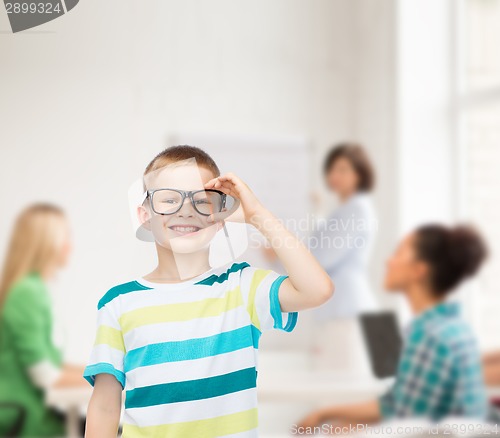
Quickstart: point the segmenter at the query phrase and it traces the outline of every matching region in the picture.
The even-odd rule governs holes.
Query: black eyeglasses
[[[148,190],[144,195],[143,203],[149,197],[151,209],[157,214],[164,215],[170,215],[179,211],[182,207],[186,198],[189,198],[193,207],[197,213],[204,216],[208,216],[212,214],[221,212],[226,204],[226,194],[220,191],[211,189],[204,190],[186,191],[168,188],[161,188],[163,189]]]

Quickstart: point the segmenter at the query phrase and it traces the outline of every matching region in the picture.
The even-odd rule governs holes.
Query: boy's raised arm
[[[293,312],[319,306],[325,302],[332,296],[334,289],[333,282],[318,262],[305,246],[291,233],[285,227],[273,214],[262,205],[247,185],[234,174],[230,173],[210,180],[204,188],[215,188],[240,200],[246,222],[256,227],[267,239],[286,270],[289,277],[281,285],[279,291],[279,300],[282,312]]]
[[[121,411],[122,395],[122,388],[120,384],[112,374],[98,374],[95,378],[94,389],[87,411],[85,438],[116,438],[118,430]]]

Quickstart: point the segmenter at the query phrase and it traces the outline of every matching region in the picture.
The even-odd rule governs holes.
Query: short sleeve
[[[44,299],[45,291],[26,283],[21,283],[10,292],[6,300],[3,311],[3,316],[6,329],[11,335],[20,363],[26,368],[42,362],[49,362],[55,366],[60,367],[61,363],[55,359],[61,354],[55,354],[57,349],[52,343],[51,309],[48,301]]]
[[[114,302],[110,302],[98,309],[97,316],[97,327],[94,344],[90,356],[88,363],[84,371],[83,377],[93,386],[95,382],[95,376],[99,374],[111,374],[116,378],[123,388],[125,387],[124,359],[125,351],[123,337],[116,313],[113,307]]]
[[[298,316],[298,312],[282,312],[278,294],[280,285],[288,276],[283,276],[273,271],[255,268],[248,266],[241,271],[240,278],[240,287],[245,305],[252,321],[252,325],[262,332],[272,329],[277,329],[289,332],[293,330],[296,324]]]

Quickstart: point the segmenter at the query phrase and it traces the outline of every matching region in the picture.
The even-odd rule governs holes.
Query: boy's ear
[[[141,226],[150,231],[151,231],[150,219],[151,217],[150,212],[143,206],[138,206],[137,209],[137,216],[141,225]]]

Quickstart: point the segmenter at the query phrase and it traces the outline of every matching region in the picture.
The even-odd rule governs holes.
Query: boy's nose
[[[184,200],[182,205],[177,214],[180,217],[190,217],[194,216],[195,211],[189,198],[187,196]]]

